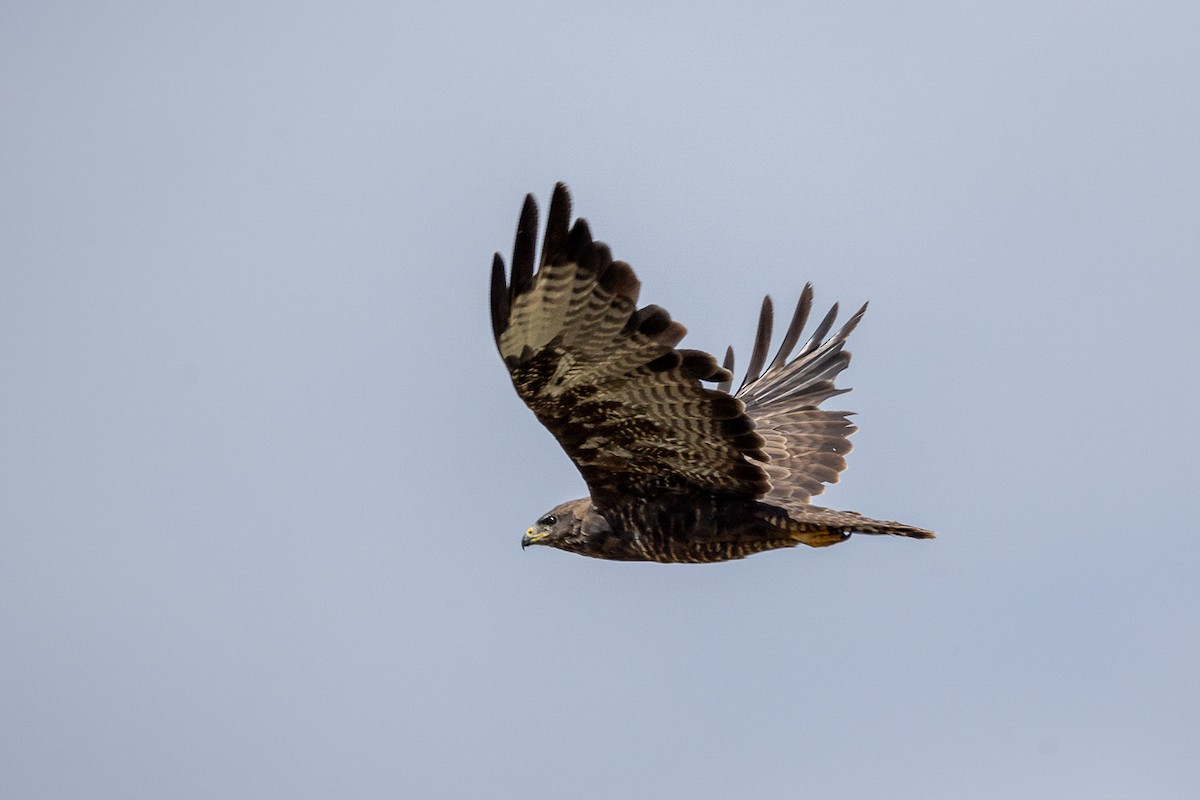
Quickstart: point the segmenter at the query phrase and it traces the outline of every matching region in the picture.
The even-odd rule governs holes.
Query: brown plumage
[[[933,538],[932,531],[808,504],[843,470],[854,427],[845,412],[821,410],[820,403],[845,391],[833,383],[851,359],[843,344],[865,312],[865,305],[828,339],[838,311],[835,304],[799,350],[792,354],[812,309],[812,286],[805,286],[779,351],[764,372],[774,319],[770,297],[764,299],[750,365],[741,387],[731,396],[733,355],[728,349],[722,367],[709,353],[676,348],[687,330],[658,305],[637,306],[641,284],[628,264],[612,259],[608,246],[594,240],[583,218],[571,223],[571,201],[565,184],[554,187],[540,261],[534,271],[538,216],[534,197],[527,195],[518,226],[510,279],[500,254],[494,257],[491,285],[491,314],[496,343],[519,395],[556,438],[583,475],[591,496],[555,507],[526,532],[522,545],[542,544],[598,558],[676,562],[718,562],[799,543],[817,547],[843,542],[852,532]]]

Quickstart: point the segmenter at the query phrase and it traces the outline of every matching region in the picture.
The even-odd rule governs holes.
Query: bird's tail
[[[824,547],[842,542],[852,534],[893,535],[919,539],[930,539],[936,536],[934,532],[898,522],[870,519],[854,512],[840,511],[807,505],[789,509],[790,535],[796,542],[813,547]]]

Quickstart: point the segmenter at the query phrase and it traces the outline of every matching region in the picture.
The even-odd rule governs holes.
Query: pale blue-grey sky
[[[1200,392],[1200,6],[1189,2],[667,4],[161,3],[6,3],[0,24],[0,793],[13,798],[649,797],[726,798],[1193,798],[1200,787],[1200,533],[1195,518]],[[837,405],[860,412],[850,468],[821,502],[937,529],[936,542],[868,538],[703,567],[608,563],[518,544],[531,520],[584,487],[563,453],[516,398],[491,342],[485,295],[492,251],[508,252],[523,194],[546,200],[556,179],[572,185],[578,211],[644,281],[643,295],[689,326],[688,346],[746,351],[763,292],[787,306],[810,280],[820,306],[871,301]]]

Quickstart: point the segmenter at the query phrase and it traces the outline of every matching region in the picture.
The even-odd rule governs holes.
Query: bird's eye
[[[554,526],[557,522],[557,518],[554,514],[550,514],[545,516],[540,520],[539,519],[539,524],[543,526],[548,527]]]

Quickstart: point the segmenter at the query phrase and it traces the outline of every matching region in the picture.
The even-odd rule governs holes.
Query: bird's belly
[[[689,498],[687,502],[671,499],[645,505],[641,510],[644,517],[625,530],[632,530],[631,544],[647,560],[669,563],[706,563],[733,560],[769,550],[795,546],[798,542],[787,529],[786,515],[764,513],[765,506],[757,503],[732,501],[725,498],[707,497],[699,499]]]

